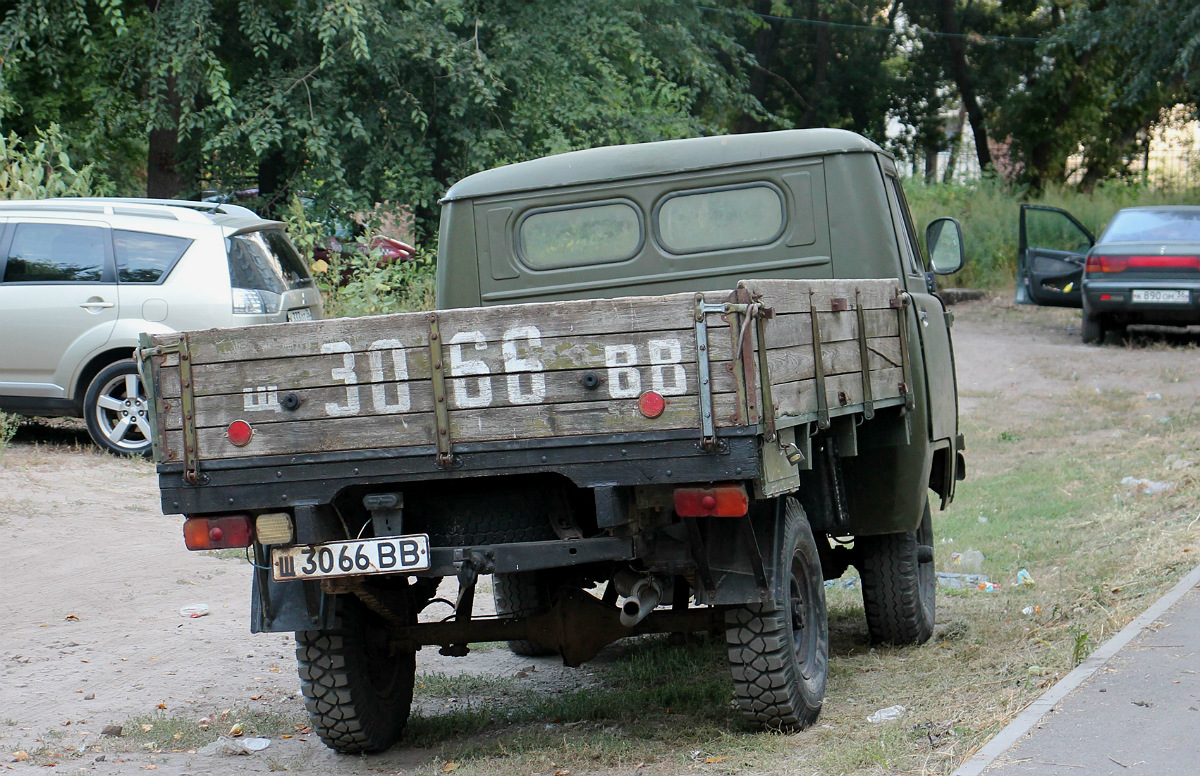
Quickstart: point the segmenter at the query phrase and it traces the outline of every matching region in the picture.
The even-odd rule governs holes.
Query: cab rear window
[[[664,248],[673,253],[681,254],[755,246],[773,242],[782,234],[784,223],[784,201],[779,191],[771,186],[763,184],[740,187],[680,193],[669,196],[658,208],[656,225],[659,239]]]
[[[617,262],[629,259],[636,255],[643,242],[641,218],[637,209],[627,202],[607,202],[587,205],[536,211],[523,218],[518,227],[520,255],[524,263],[535,270]]]

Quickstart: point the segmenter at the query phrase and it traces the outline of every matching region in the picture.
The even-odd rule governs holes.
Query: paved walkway
[[[1143,774],[1147,776],[1196,776],[1200,771],[1200,566],[1174,588],[1039,699],[958,770],[953,776],[1098,776]]]

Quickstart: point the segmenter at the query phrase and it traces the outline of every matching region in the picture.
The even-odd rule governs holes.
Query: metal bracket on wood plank
[[[759,378],[763,398],[762,417],[765,424],[765,437],[768,442],[773,442],[777,441],[776,417],[777,409],[773,400],[766,337],[766,327],[767,319],[773,316],[773,310],[761,308],[757,303],[754,308],[759,352]]]
[[[741,316],[736,313],[731,313],[724,316],[730,324],[731,346],[733,361],[729,364],[729,368],[735,379],[738,398],[737,422],[748,425],[755,425],[759,422],[758,400],[755,382],[755,373],[750,355],[751,345],[748,328],[742,324]],[[729,301],[734,304],[747,306],[753,302],[749,291],[740,282],[738,287],[730,297]],[[744,407],[745,415],[741,415]]]
[[[911,361],[909,350],[909,338],[905,311],[911,304],[911,296],[906,292],[897,289],[897,296],[889,303],[892,308],[898,309],[899,323],[899,330],[901,349],[902,382],[899,386],[899,392],[904,398],[904,405],[906,412],[915,409],[915,400],[912,390]]]
[[[874,407],[868,344],[865,315],[862,299],[861,291],[856,288],[855,293],[861,370],[863,394],[864,417],[867,421],[874,417]]]
[[[436,459],[437,465],[441,468],[451,468],[453,464],[453,457],[451,444],[445,372],[438,316],[434,313],[429,315],[429,342],[431,370],[431,378],[434,400]]]
[[[815,389],[817,404],[817,424],[819,429],[824,430],[828,429],[830,425],[828,402],[826,391],[819,315],[815,305],[815,290],[810,288],[810,311],[814,361],[814,371]]]
[[[199,484],[199,473],[198,436],[196,426],[194,384],[188,337],[187,333],[180,333],[177,345],[179,353],[180,395],[184,449],[184,470],[183,479],[190,484]]]
[[[165,409],[160,390],[156,390],[155,378],[157,374],[153,360],[153,351],[157,350],[150,345],[151,335],[143,332],[139,338],[139,347],[135,352],[136,365],[145,390],[151,399],[152,422],[155,432],[151,437],[153,460],[158,461],[163,460],[162,450],[166,440],[165,423]],[[162,348],[156,348],[160,353]]]
[[[694,322],[697,346],[698,386],[702,449],[711,452],[716,451],[716,440],[709,345],[706,315],[713,313],[729,313],[730,304],[710,304],[705,301],[703,294],[697,294],[695,298],[695,307]]]

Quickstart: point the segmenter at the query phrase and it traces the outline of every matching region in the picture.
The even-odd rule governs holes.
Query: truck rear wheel
[[[770,604],[753,604],[726,611],[726,640],[736,699],[744,717],[753,725],[767,729],[790,731],[805,729],[817,719],[823,704],[828,670],[828,625],[821,565],[810,526],[803,510],[794,499],[788,498],[784,505],[784,538],[778,566],[786,576],[787,603],[781,610]]]
[[[933,537],[930,508],[927,501],[918,531],[858,538],[855,542],[859,552],[858,565],[861,578],[865,613],[871,640],[876,643],[907,645],[924,643],[932,636],[935,618],[936,576],[932,554]]]
[[[548,586],[537,572],[494,574],[493,579],[493,590],[496,612],[502,616],[527,616],[540,613],[550,607],[550,591]],[[523,640],[513,640],[508,642],[508,646],[514,654],[525,656],[550,656],[558,653],[554,650],[533,641]]]
[[[387,622],[352,595],[341,595],[338,600],[334,627],[326,631],[296,631],[298,672],[311,726],[329,748],[343,754],[383,751],[398,741],[408,720],[413,694],[415,671],[415,651],[390,649]]]

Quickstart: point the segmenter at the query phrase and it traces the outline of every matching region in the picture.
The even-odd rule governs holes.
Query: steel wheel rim
[[[93,417],[101,433],[109,444],[123,451],[136,452],[144,449],[151,443],[151,432],[148,417],[148,403],[137,374],[115,375],[101,387],[93,412]]]
[[[807,583],[803,562],[800,558],[794,558],[789,581],[788,616],[792,634],[793,650],[802,676],[807,680],[811,679],[817,670],[817,655],[818,647],[816,634],[819,627],[818,616],[813,604],[815,593]]]

